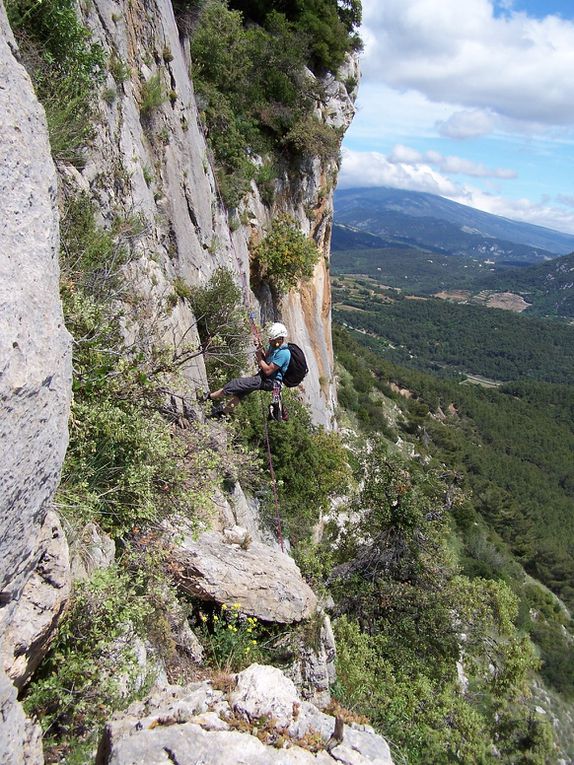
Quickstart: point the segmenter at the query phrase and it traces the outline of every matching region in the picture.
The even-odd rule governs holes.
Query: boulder
[[[339,762],[348,765],[393,765],[387,743],[368,726],[352,724],[345,725],[300,698],[293,683],[278,669],[255,664],[237,675],[228,677],[228,691],[216,690],[210,680],[185,687],[171,686],[142,702],[131,705],[125,714],[108,723],[98,751],[96,765],[138,765],[168,763],[183,765],[228,765],[332,765]]]
[[[230,605],[238,603],[242,612],[267,622],[292,623],[306,619],[317,610],[317,598],[305,581],[292,558],[259,542],[251,541],[248,546],[228,543],[224,535],[214,532],[203,533],[196,541],[190,528],[182,527],[171,530],[170,552],[173,570],[177,586],[189,595],[204,600]]]
[[[33,573],[25,585],[5,634],[2,657],[4,669],[17,688],[21,688],[31,676],[48,650],[58,622],[69,598],[71,587],[71,579],[67,541],[55,511],[49,511],[42,528],[39,543],[40,558]]]

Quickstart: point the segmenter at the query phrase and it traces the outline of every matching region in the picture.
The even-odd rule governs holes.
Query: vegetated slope
[[[469,480],[484,504],[484,512],[496,521],[496,526],[531,570],[536,571],[545,582],[574,602],[572,587],[574,571],[574,483],[570,456],[574,447],[574,385],[571,361],[568,369],[556,370],[534,382],[524,370],[501,388],[460,385],[461,378],[451,381],[409,370],[404,366],[393,373],[403,386],[413,389],[432,410],[453,404],[460,415],[466,415],[468,425],[447,438],[458,466],[470,475]],[[386,336],[388,327],[405,326],[410,317],[409,340],[423,350],[416,362],[417,369],[428,373],[433,367],[425,353],[426,348],[436,349],[432,327],[419,322],[418,304],[409,301],[400,317],[396,316],[375,336],[375,319],[371,325],[371,335],[355,334],[366,347],[370,347],[379,366],[388,369],[389,356],[379,338]],[[478,366],[475,373],[492,376],[493,371],[513,368],[520,373],[520,365],[536,357],[542,347],[528,341],[528,332],[518,337],[506,331],[502,320],[499,325],[499,333],[504,342],[499,366]],[[449,345],[449,362],[462,367],[466,349],[464,327],[460,329],[460,343]],[[473,338],[479,344],[482,336],[488,351],[489,327],[484,323],[470,325],[481,330]],[[510,360],[509,356],[513,344],[525,343]],[[479,364],[480,353],[470,344],[469,349]],[[349,314],[336,311],[338,321]],[[483,308],[484,319],[491,315]],[[395,353],[394,360],[406,356]],[[461,349],[457,360],[456,347]]]
[[[430,298],[410,299],[363,284],[358,284],[349,279],[338,279],[334,286],[334,315],[338,321],[371,334],[373,343],[387,359],[419,369],[432,369],[444,376],[453,376],[453,372],[482,375],[497,381],[529,379],[558,383],[574,384],[574,327],[474,305],[461,305]]]
[[[433,249],[421,249],[406,245],[395,244],[381,248],[334,250],[332,254],[332,271],[336,274],[367,275],[381,283],[412,293],[431,295],[441,290],[456,289],[473,289],[476,280],[482,278],[485,272],[497,271],[508,267],[480,258],[460,259]],[[364,240],[367,235],[361,235]]]
[[[548,687],[557,693],[559,719],[555,726],[566,760],[574,754],[571,719],[574,695],[573,640],[574,625],[568,613],[534,581],[527,579],[521,566],[563,598],[571,609],[574,603],[574,485],[571,468],[571,452],[574,447],[574,386],[532,382],[512,383],[496,389],[462,385],[388,362],[376,348],[369,348],[371,337],[339,328],[335,328],[335,348],[340,367],[339,401],[346,411],[353,413],[363,428],[414,444],[415,453],[428,470],[437,465],[462,495],[454,502],[455,491],[450,497],[457,541],[450,542],[463,572],[473,581],[506,582],[519,599],[518,624],[537,643],[542,659],[541,676]]]
[[[570,589],[574,570],[574,486],[570,456],[574,447],[574,328],[474,306],[449,305],[435,300],[403,300],[385,303],[369,295],[369,311],[334,307],[336,319],[364,332],[356,334],[362,344],[372,349],[382,364],[392,360],[403,365],[400,374],[403,384],[428,393],[432,409],[452,403],[470,418],[480,438],[479,449],[470,434],[465,441],[460,463],[474,476],[473,481],[485,499],[488,495],[485,486],[492,484],[501,489],[500,506],[485,500],[488,511],[500,519],[506,515],[509,528],[499,527],[546,583],[563,592]],[[467,375],[456,375],[453,383],[444,380],[454,370],[469,372],[508,383],[497,389],[460,385]],[[424,378],[408,371],[406,366],[439,375]],[[545,561],[547,554],[555,561],[549,566]],[[515,508],[509,515],[507,510],[509,503]],[[559,573],[563,564],[569,573]]]
[[[524,297],[531,305],[527,310],[529,314],[568,317],[574,317],[574,252],[545,263],[521,268],[513,268],[496,272],[496,274],[481,274],[472,285],[472,290],[487,289],[502,290],[517,293]]]
[[[421,192],[412,192],[382,187],[337,190],[335,197],[335,222],[353,227],[361,231],[384,237],[388,240],[416,243],[423,246],[433,244],[451,252],[457,247],[478,247],[478,237],[484,241],[485,253],[488,246],[488,240],[496,248],[500,239],[502,251],[511,243],[532,248],[531,263],[544,257],[543,251],[557,255],[566,254],[574,249],[574,236],[544,228],[488,214],[470,207],[452,202],[441,197]],[[528,260],[527,252],[518,249],[520,255],[515,259]]]
[[[334,237],[340,242],[342,249],[334,251],[332,257],[332,271],[337,274],[367,275],[381,283],[412,293],[429,295],[442,291],[464,290],[466,294],[458,298],[467,302],[482,301],[485,294],[493,295],[502,292],[518,295],[528,304],[527,311],[530,315],[574,317],[574,254],[564,255],[536,265],[513,263],[504,260],[496,262],[479,258],[461,259],[430,249],[415,249],[407,245],[382,246],[380,238],[348,230],[340,226],[334,228]]]

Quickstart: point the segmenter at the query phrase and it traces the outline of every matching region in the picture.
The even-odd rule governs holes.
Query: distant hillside
[[[574,252],[543,264],[516,269],[509,269],[495,274],[489,273],[476,280],[475,289],[495,289],[499,291],[506,291],[520,294],[528,302],[532,304],[527,312],[545,315],[556,315],[566,317],[574,317]]]
[[[368,234],[383,240],[387,244],[405,244],[461,257],[472,257],[511,262],[534,263],[574,251],[574,236],[533,225],[510,220],[452,202],[436,195],[385,188],[341,189],[335,193],[335,216],[334,249],[355,249],[376,246],[374,240],[367,244],[363,238],[353,239],[353,231],[361,235]]]

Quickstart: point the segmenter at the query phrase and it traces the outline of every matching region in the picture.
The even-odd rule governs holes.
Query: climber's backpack
[[[301,383],[308,372],[308,367],[304,353],[300,347],[293,343],[289,342],[288,345],[291,355],[289,365],[283,377],[283,383],[288,387],[295,387]]]

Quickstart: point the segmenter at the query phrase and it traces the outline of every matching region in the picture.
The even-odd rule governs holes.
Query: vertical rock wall
[[[70,338],[64,327],[59,297],[58,247],[59,243],[55,169],[51,157],[44,114],[36,99],[28,75],[15,58],[16,46],[0,3],[0,223],[0,444],[0,637],[5,634],[23,589],[35,567],[41,552],[38,548],[38,536],[58,481],[67,442],[67,422],[71,392]],[[0,759],[2,763],[38,762],[42,760],[37,733],[26,721],[15,701],[15,691],[2,675],[0,679]]]
[[[94,149],[82,175],[72,173],[78,186],[97,200],[104,224],[118,214],[141,216],[146,223],[134,246],[136,258],[125,274],[142,297],[157,337],[174,346],[196,342],[194,318],[185,300],[173,301],[173,281],[182,280],[190,286],[205,283],[219,265],[231,269],[243,291],[247,308],[258,311],[262,321],[281,318],[288,324],[292,338],[306,349],[312,371],[303,388],[315,422],[332,427],[335,400],[331,338],[328,266],[332,212],[332,197],[338,169],[337,160],[307,162],[297,179],[283,180],[274,210],[262,204],[256,184],[230,223],[227,210],[221,204],[195,100],[192,79],[193,67],[186,38],[179,34],[170,0],[95,0],[85,19],[111,58],[122,63],[129,74],[121,81],[109,74],[105,89],[115,97],[100,103],[101,123]],[[269,229],[274,214],[282,212],[292,215],[307,234],[313,236],[323,255],[312,280],[287,297],[280,306],[260,305],[249,289],[249,250],[251,242],[260,240]],[[332,78],[325,82],[325,98],[316,104],[316,114],[323,122],[345,130],[354,115],[353,100],[341,82]],[[163,102],[146,111],[142,106],[147,82],[158,75],[162,84]],[[190,387],[206,387],[205,372],[201,360],[195,359],[183,371]],[[346,79],[357,75],[357,62],[353,58],[341,75]],[[134,333],[144,317],[133,315]]]

